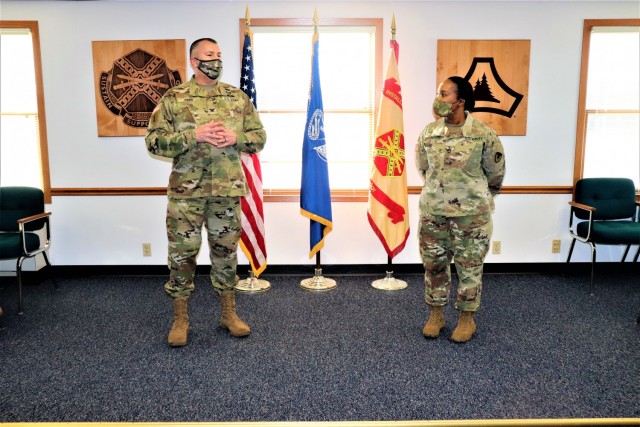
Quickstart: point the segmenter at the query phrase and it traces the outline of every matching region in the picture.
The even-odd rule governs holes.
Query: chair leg
[[[22,264],[25,258],[23,257],[22,257],[18,259],[16,267],[16,272],[18,288],[18,314],[23,314],[22,291],[22,279],[21,274]]]
[[[45,250],[42,254],[44,258],[46,264],[49,270],[49,273],[51,273],[52,266],[48,259],[46,252]],[[59,290],[59,287],[57,283],[54,276],[50,274],[49,276],[52,281],[53,281],[54,287],[57,290]]]
[[[630,249],[631,245],[629,245],[631,244],[627,245],[624,253],[622,257],[620,262],[624,262],[628,253]]]
[[[572,254],[576,241],[576,240],[574,237],[570,246],[570,248],[567,259],[567,263],[570,262],[570,261]]]
[[[594,290],[594,268],[596,261],[596,245],[590,242],[589,243],[591,247],[592,256],[591,267],[591,272],[590,291],[590,295],[594,296],[593,288]]]

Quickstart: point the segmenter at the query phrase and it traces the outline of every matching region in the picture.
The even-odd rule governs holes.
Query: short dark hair
[[[472,86],[469,81],[461,77],[457,76],[452,76],[447,79],[451,81],[457,86],[457,94],[459,99],[465,99],[465,110],[469,111],[473,111],[475,104],[475,98]]]
[[[196,40],[190,45],[189,54],[191,57],[193,54],[193,52],[198,45],[203,41],[208,41],[213,43],[217,45],[218,44],[217,41],[211,38],[201,38]]]

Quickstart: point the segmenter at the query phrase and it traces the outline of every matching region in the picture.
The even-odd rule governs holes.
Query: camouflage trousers
[[[419,248],[425,271],[424,279],[425,287],[425,301],[431,306],[445,306],[448,302],[452,285],[450,264],[453,259],[459,281],[456,293],[455,308],[460,311],[477,311],[480,305],[482,289],[482,276],[484,260],[487,254],[493,229],[490,213],[480,215],[457,217],[446,217],[421,213],[419,227]]]
[[[203,223],[206,229],[209,247],[211,266],[210,278],[215,291],[219,294],[223,291],[233,289],[236,283],[237,249],[241,234],[240,215],[240,197],[209,197],[187,199],[169,198],[168,203],[166,223],[168,238],[168,264],[170,271],[170,279],[165,286],[165,293],[173,298],[188,297],[195,289],[194,280],[198,254],[201,246]]]

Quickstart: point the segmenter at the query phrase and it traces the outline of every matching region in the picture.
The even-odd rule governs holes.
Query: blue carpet
[[[188,346],[170,349],[165,342],[172,316],[171,302],[162,292],[165,276],[125,276],[57,277],[59,292],[48,282],[24,287],[25,315],[17,316],[14,283],[3,279],[0,300],[6,311],[0,331],[0,421],[302,421],[640,417],[640,326],[634,323],[640,307],[640,285],[637,276],[621,274],[599,277],[595,296],[588,296],[588,275],[486,274],[482,308],[475,317],[479,328],[472,342],[458,345],[448,340],[458,316],[451,306],[446,311],[447,326],[441,338],[427,341],[420,333],[427,316],[421,275],[395,275],[410,284],[404,291],[382,292],[369,286],[376,276],[330,276],[338,282],[337,290],[321,293],[307,292],[298,286],[303,276],[265,275],[273,289],[262,294],[238,294],[238,314],[253,328],[250,337],[235,339],[219,327],[219,304],[205,274],[197,277],[197,289],[190,302],[191,327]]]

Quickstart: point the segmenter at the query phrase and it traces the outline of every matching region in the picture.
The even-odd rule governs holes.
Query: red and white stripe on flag
[[[262,173],[259,158],[257,154],[242,153],[241,158],[242,166],[249,189],[249,194],[241,198],[241,223],[242,231],[239,245],[250,262],[253,273],[256,277],[263,272],[266,267],[267,255],[265,243],[265,235],[263,205]],[[253,104],[257,107],[257,97],[253,65],[253,49],[250,30],[246,30],[244,38],[241,72],[240,89],[247,94]]]
[[[241,157],[242,164],[248,186],[250,190],[249,194],[241,198],[241,207],[242,211],[241,220],[242,233],[240,243],[241,248],[251,264],[252,271],[256,277],[263,272],[266,267],[267,255],[265,241],[264,217],[262,196],[263,192],[262,185],[262,175],[258,155],[254,154],[247,154],[243,153]]]

